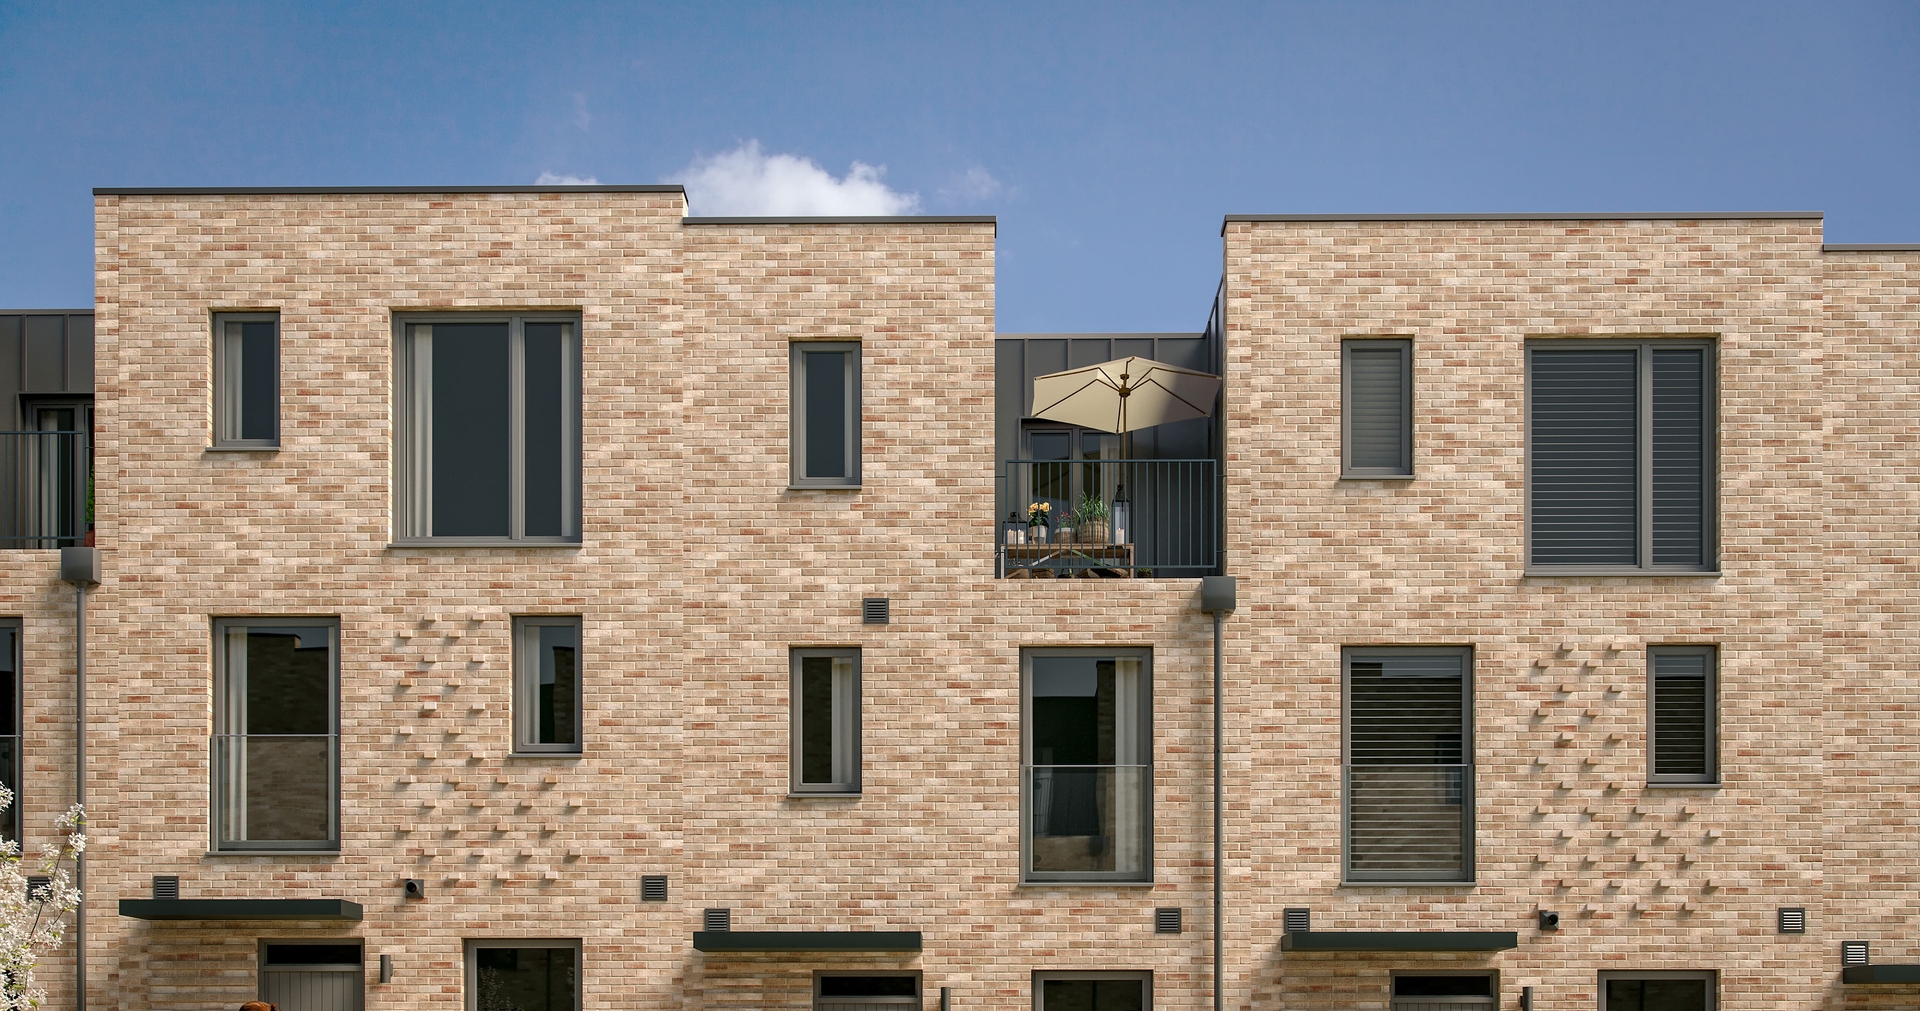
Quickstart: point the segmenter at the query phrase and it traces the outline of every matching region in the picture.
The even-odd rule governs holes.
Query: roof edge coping
[[[1410,221],[1579,221],[1784,219],[1824,219],[1824,211],[1702,211],[1698,212],[1607,212],[1585,213],[1420,213],[1398,214],[1229,214],[1224,217],[1221,232],[1223,236],[1227,224],[1237,222],[1385,222]]]
[[[224,187],[95,187],[92,192],[96,196],[189,195],[301,195],[324,194],[429,194],[452,193],[464,194],[523,193],[686,193],[682,184],[586,185],[548,185],[530,184],[502,186],[350,186]]]
[[[1878,243],[1849,243],[1847,244],[1823,244],[1822,252],[1920,252],[1920,244]]]

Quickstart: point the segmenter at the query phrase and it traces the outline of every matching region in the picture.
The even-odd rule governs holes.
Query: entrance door
[[[357,944],[288,944],[271,943],[263,945],[259,985],[259,999],[275,1005],[282,1011],[363,1011],[365,985],[361,946]]]

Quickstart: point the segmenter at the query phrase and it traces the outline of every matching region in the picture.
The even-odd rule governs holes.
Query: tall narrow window
[[[1347,881],[1472,881],[1473,785],[1471,726],[1471,653],[1468,649],[1356,647],[1345,651],[1346,682],[1345,773],[1346,784],[1345,871]]]
[[[1343,397],[1344,477],[1410,477],[1412,473],[1412,341],[1404,339],[1353,339],[1343,341]]]
[[[1152,747],[1149,654],[1140,650],[1034,650],[1023,653],[1026,864],[1027,880],[1151,880]]]
[[[397,320],[396,535],[401,542],[574,542],[579,540],[580,450],[580,344],[578,319],[525,315],[408,317]]]
[[[1151,1011],[1152,979],[1149,972],[1035,972],[1034,977],[1034,1011]]]
[[[332,849],[338,848],[338,791],[337,622],[329,618],[226,619],[216,623],[215,733],[212,744],[215,850]]]
[[[843,487],[861,484],[860,385],[860,345],[856,342],[794,342],[790,348],[791,392],[791,484],[800,487]]]
[[[583,739],[581,734],[583,702],[581,663],[581,621],[574,617],[523,617],[514,622],[517,640],[515,717],[516,729],[516,751],[524,753],[576,753],[582,751]]]
[[[277,313],[224,313],[215,315],[214,384],[214,446],[221,448],[258,449],[279,446],[279,338]]]
[[[1710,571],[1716,566],[1714,522],[1714,351],[1709,341],[1536,341],[1528,347],[1529,415],[1529,566],[1547,569]]]
[[[487,940],[467,941],[467,1011],[577,1011],[581,1006],[581,946],[579,940]]]
[[[6,811],[0,813],[0,838],[17,842],[21,839],[20,831],[21,747],[22,700],[20,623],[17,619],[0,620],[0,781],[11,793],[13,801]]]
[[[1651,766],[1649,781],[1673,783],[1711,783],[1717,780],[1715,708],[1715,648],[1708,646],[1655,646],[1648,649],[1651,685],[1649,742]]]
[[[791,654],[792,790],[797,793],[849,794],[861,792],[860,709],[860,655],[857,649],[794,649]]]

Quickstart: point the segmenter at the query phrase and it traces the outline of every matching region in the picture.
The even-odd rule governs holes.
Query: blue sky
[[[91,303],[91,187],[152,185],[511,184],[558,176],[614,182],[704,181],[692,190],[695,214],[773,202],[999,216],[998,322],[1000,330],[1198,330],[1220,273],[1219,228],[1224,213],[1823,209],[1829,242],[1920,242],[1920,3],[1768,4],[1059,4],[563,5],[24,4],[0,0],[0,307],[78,307]]]

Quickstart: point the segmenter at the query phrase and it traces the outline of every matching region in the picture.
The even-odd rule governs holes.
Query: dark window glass
[[[219,733],[213,738],[217,845],[228,847],[331,846],[335,841],[337,749],[335,745],[333,627],[317,625],[242,625],[221,624],[222,667],[217,698]]]
[[[1637,425],[1637,350],[1534,350],[1531,359],[1531,486],[1532,562],[1543,565],[1636,565],[1638,556]]]
[[[859,791],[859,651],[849,649],[826,651],[794,651],[791,691],[794,789],[804,792],[855,792]]]
[[[580,744],[575,724],[579,690],[577,631],[573,626],[540,625],[538,629],[540,665],[538,692],[539,743],[556,744]]]
[[[834,749],[833,720],[834,698],[833,657],[803,657],[801,674],[802,782],[816,784],[835,782],[833,766]]]
[[[911,997],[917,994],[917,978],[910,976],[823,976],[820,980],[820,997]]]
[[[575,1011],[578,999],[576,952],[569,948],[480,948],[475,952],[477,984],[476,1004],[480,1011]]]
[[[1467,657],[1463,652],[1354,652],[1347,657],[1346,787],[1347,791],[1347,872],[1350,880],[1463,880],[1471,876],[1469,839],[1472,831],[1472,768],[1468,742],[1469,731]]]
[[[1144,877],[1148,870],[1151,771],[1146,658],[1140,655],[1086,656],[1032,655],[1028,688],[1028,852],[1030,873],[1067,878],[1096,877]]]
[[[270,944],[266,947],[266,965],[333,965],[362,964],[362,948],[357,945],[298,945]]]
[[[18,629],[0,625],[0,781],[13,795],[14,801],[5,812],[0,812],[0,838],[18,841],[20,801],[19,671],[17,666],[18,648]]]
[[[847,465],[848,417],[847,351],[825,352],[808,351],[802,354],[805,365],[805,476],[811,478],[833,478],[850,476]]]
[[[330,630],[324,627],[255,627],[245,629],[246,734],[293,735],[326,734],[330,732]]]
[[[1143,1011],[1145,1006],[1144,993],[1145,981],[1130,979],[1105,979],[1053,980],[1042,980],[1043,996],[1043,1011]]]
[[[509,326],[505,323],[449,324],[433,324],[432,389],[432,532],[437,536],[509,536],[511,532],[510,501],[511,471]]]
[[[566,410],[565,369],[567,324],[529,322],[524,325],[525,363],[524,451],[525,455],[525,532],[527,536],[559,536],[563,533]]]
[[[1394,979],[1393,992],[1396,997],[1456,996],[1493,996],[1491,976],[1467,975],[1446,975],[1442,976],[1399,976]]]
[[[1708,1011],[1708,981],[1703,979],[1660,979],[1638,980],[1611,979],[1606,981],[1605,1011]]]
[[[239,438],[246,440],[270,440],[276,438],[276,390],[278,373],[276,323],[264,321],[249,321],[240,324],[240,383]]]
[[[1713,703],[1711,687],[1712,656],[1703,651],[1649,650],[1653,674],[1653,772],[1656,777],[1705,779],[1713,775],[1711,742]]]
[[[1652,458],[1653,564],[1701,568],[1705,564],[1708,463],[1706,453],[1705,350],[1696,348],[1656,350],[1652,352]]]

